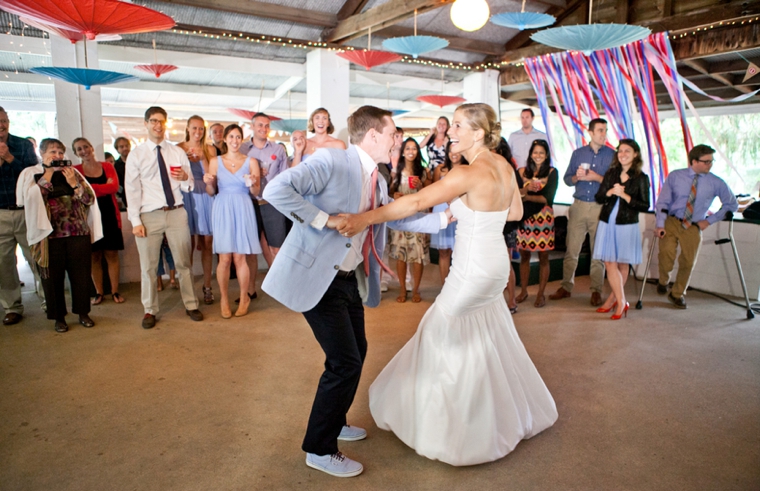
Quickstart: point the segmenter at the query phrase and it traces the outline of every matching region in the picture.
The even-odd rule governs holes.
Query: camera
[[[55,167],[53,168],[60,167],[70,167],[72,164],[71,160],[54,160],[50,162],[50,167]]]

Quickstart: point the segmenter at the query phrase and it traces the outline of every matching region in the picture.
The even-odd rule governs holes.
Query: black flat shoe
[[[256,299],[258,297],[257,292],[255,292],[251,295],[252,294],[248,294],[249,299],[252,300]],[[234,302],[234,303],[239,304],[240,302],[240,298],[237,298]]]
[[[79,316],[79,323],[86,328],[90,328],[94,326],[95,324],[93,320],[86,314],[83,314]]]
[[[67,332],[68,330],[68,326],[65,321],[56,321],[55,324],[55,331],[61,333]]]

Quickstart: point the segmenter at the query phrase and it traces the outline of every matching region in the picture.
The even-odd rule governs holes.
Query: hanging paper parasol
[[[346,51],[337,53],[337,55],[347,60],[363,67],[367,70],[373,67],[399,61],[403,58],[398,54],[385,51],[371,49],[371,26],[368,30],[368,44],[367,49]]]
[[[418,96],[416,99],[422,102],[425,102],[431,104],[436,105],[442,108],[445,106],[453,104],[459,104],[467,101],[466,99],[457,96],[437,95],[427,95],[425,96]]]
[[[531,39],[542,44],[570,51],[580,51],[587,55],[595,51],[622,46],[645,38],[651,34],[651,30],[646,27],[623,24],[592,24],[586,25],[565,26],[547,29],[533,34]]]
[[[526,12],[506,12],[492,16],[490,21],[495,24],[504,27],[522,30],[531,29],[537,29],[551,25],[556,22],[556,18],[551,15],[542,13]]]
[[[271,128],[278,131],[282,131],[288,133],[292,133],[297,130],[305,131],[308,123],[307,119],[281,119],[276,121],[272,121]]]
[[[417,11],[415,8],[414,15],[414,36],[397,37],[384,40],[383,45],[387,50],[410,55],[415,58],[422,54],[442,49],[448,46],[449,42],[442,38],[431,36],[417,36]]]
[[[409,112],[408,110],[400,110],[396,109],[398,110],[393,110],[391,111],[393,116],[399,116],[405,114]]]
[[[81,32],[73,31],[56,27],[25,17],[18,18],[24,23],[28,25],[55,35],[68,39],[73,43],[80,41],[85,37]],[[121,40],[121,36],[112,34],[110,35],[100,35],[96,36],[95,41],[116,41]]]
[[[178,67],[174,65],[164,64],[148,64],[144,65],[137,65],[133,68],[155,75],[156,78],[158,78],[162,75],[178,69]]]
[[[157,58],[157,53],[155,37],[152,42],[154,55],[154,64],[147,64],[137,65],[133,68],[155,75],[156,78],[158,78],[163,74],[168,73],[179,68],[175,65],[167,64],[159,64]]]
[[[2,10],[61,29],[83,33],[88,40],[94,40],[99,34],[134,34],[165,30],[174,27],[175,23],[171,17],[143,6],[116,0],[2,0]]]
[[[254,115],[260,111],[254,111],[236,108],[228,108],[228,111],[244,120],[250,121]],[[278,121],[282,119],[271,115],[267,115],[271,121]]]
[[[30,72],[48,76],[60,80],[85,86],[85,90],[90,90],[91,86],[107,85],[124,82],[139,81],[139,78],[131,75],[115,72],[96,69],[82,68],[54,67],[36,67],[30,69]]]

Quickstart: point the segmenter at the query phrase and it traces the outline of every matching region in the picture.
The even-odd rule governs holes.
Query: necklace
[[[488,149],[484,149],[482,150],[476,154],[474,158],[470,161],[470,164],[474,163],[474,162],[479,156],[480,155],[485,152],[489,150]]]

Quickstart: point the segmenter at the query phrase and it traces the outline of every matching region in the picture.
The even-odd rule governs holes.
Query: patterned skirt
[[[547,205],[540,212],[533,215],[524,221],[518,230],[517,245],[519,250],[542,252],[554,250],[555,240],[553,209]]]
[[[409,263],[419,263],[426,265],[430,263],[429,246],[430,248],[430,236],[429,234],[390,230],[390,245],[389,256],[394,259]]]

